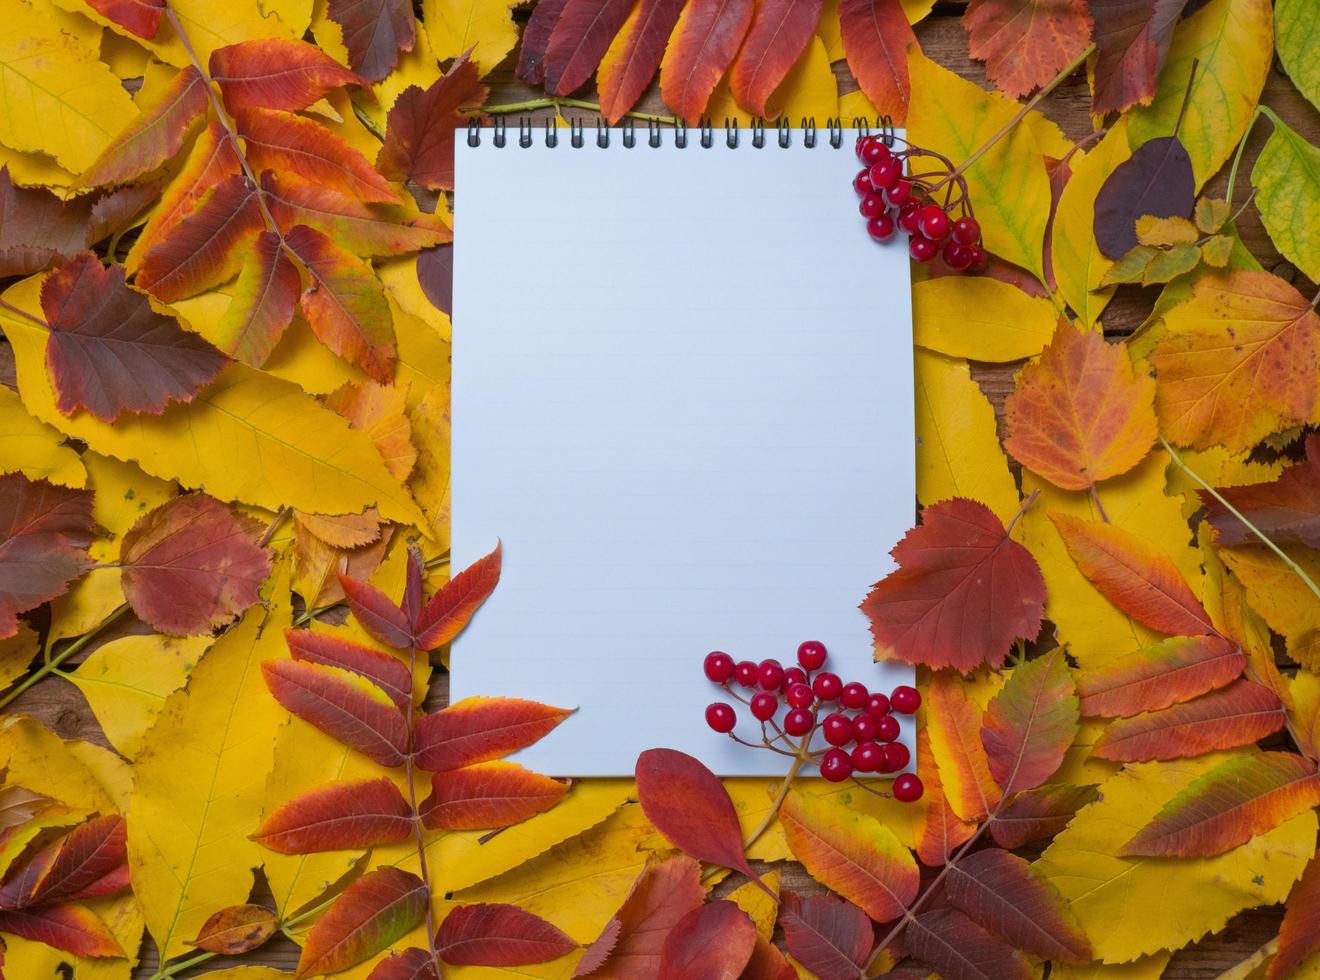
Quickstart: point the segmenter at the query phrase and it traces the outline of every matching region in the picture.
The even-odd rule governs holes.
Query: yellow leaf
[[[471,60],[479,66],[482,76],[492,70],[511,52],[518,40],[518,31],[512,20],[509,4],[501,0],[423,0],[423,18],[435,58],[444,61],[458,57],[472,49]]]
[[[729,893],[726,897],[744,911],[754,923],[759,937],[768,941],[774,931],[779,907],[777,902],[753,881],[749,880]],[[778,893],[780,876],[778,871],[771,871],[761,876],[765,886],[773,892]]]
[[[4,690],[26,673],[38,651],[38,635],[25,623],[20,620],[16,634],[0,642],[0,690]]]
[[[1235,487],[1270,482],[1276,479],[1285,465],[1282,459],[1271,462],[1249,462],[1249,452],[1231,453],[1221,445],[1204,450],[1187,450],[1180,454],[1184,462],[1194,472],[1216,488]],[[1183,495],[1183,514],[1188,520],[1202,506],[1198,492],[1202,487],[1180,467],[1170,466],[1167,474],[1168,492]]]
[[[1197,189],[1225,163],[1249,122],[1262,89],[1272,57],[1272,14],[1269,0],[1211,0],[1176,27],[1167,58],[1158,79],[1155,99],[1151,105],[1135,107],[1129,115],[1129,139],[1133,150],[1153,138],[1172,135],[1184,99],[1193,61],[1199,59],[1187,109],[1177,134],[1190,155]]]
[[[1171,954],[1161,952],[1142,957],[1129,963],[1114,965],[1098,963],[1074,964],[1055,962],[1051,964],[1050,980],[1160,980],[1171,958]]]
[[[0,473],[20,472],[31,480],[43,479],[62,486],[80,488],[86,485],[86,470],[77,452],[65,445],[63,434],[29,415],[15,392],[0,386]]]
[[[170,695],[137,756],[127,848],[135,893],[144,905],[149,930],[165,960],[185,952],[207,918],[218,909],[247,901],[252,885],[252,870],[262,860],[263,850],[247,837],[258,827],[265,781],[273,765],[275,735],[288,716],[266,690],[260,667],[261,661],[288,657],[282,632],[290,623],[287,561],[280,562],[269,584],[268,608],[253,606],[236,627],[219,638],[194,669],[188,688]]]
[[[1201,247],[1201,256],[1206,265],[1216,268],[1224,268],[1228,265],[1234,246],[1234,238],[1229,235],[1216,235],[1208,240]]]
[[[411,412],[409,418],[418,457],[409,484],[428,522],[429,532],[433,540],[428,546],[438,552],[448,551],[450,488],[450,434],[449,391],[437,385],[428,393]]]
[[[1039,354],[1052,338],[1059,315],[1050,300],[1028,294],[1017,287],[989,277],[947,275],[915,283],[912,290],[915,344],[942,354],[981,361],[1002,362],[1018,360]]]
[[[418,278],[416,254],[384,260],[375,264],[376,271],[389,296],[394,302],[394,317],[397,322],[401,311],[418,320],[431,332],[447,343],[451,336],[450,318],[431,303],[422,290]],[[396,333],[399,328],[396,322]]]
[[[451,366],[451,349],[448,331],[448,319],[444,318],[446,328],[443,333],[421,318],[405,311],[393,298],[392,294],[387,292],[394,321],[397,350],[395,380],[397,386],[407,386],[409,408],[414,408],[433,388],[448,392]]]
[[[1315,850],[1316,816],[1311,810],[1219,857],[1190,859],[1122,858],[1114,856],[1175,794],[1228,755],[1220,754],[1176,762],[1131,764],[1101,786],[1101,799],[1083,808],[1037,861],[1035,868],[1059,890],[1089,938],[1096,957],[1106,963],[1124,963],[1161,950],[1177,949],[1220,928],[1241,909],[1281,902]]]
[[[404,89],[411,85],[426,89],[442,76],[436,58],[432,51],[429,36],[423,23],[414,20],[414,44],[412,50],[399,53],[396,68],[372,88],[377,98],[361,107],[383,131],[388,112]]]
[[[1195,242],[1199,236],[1196,226],[1186,218],[1175,215],[1167,217],[1157,217],[1150,215],[1143,215],[1136,219],[1136,230],[1138,239],[1143,245],[1162,246]]]
[[[781,116],[791,120],[814,117],[822,123],[830,118],[839,116],[838,85],[824,43],[813,35],[804,51],[780,85],[767,101],[767,116],[772,118]]]
[[[86,813],[96,812],[103,814],[118,812],[114,800],[97,776],[71,752],[71,742],[65,742],[29,716],[11,716],[0,724],[0,766],[6,767],[6,784],[20,786]]]
[[[998,439],[993,408],[972,379],[966,362],[917,348],[914,355],[916,385],[917,497],[924,506],[955,497],[967,497],[985,503],[1006,523],[1018,509],[1018,493],[1003,450]]]
[[[291,975],[287,972],[271,967],[257,966],[239,966],[210,972],[206,975],[213,980],[288,980]]]
[[[1298,735],[1299,745],[1303,752],[1313,756],[1320,748],[1320,675],[1308,670],[1299,670],[1289,683],[1289,693],[1293,703],[1289,711],[1292,724]]]
[[[71,186],[75,179],[74,175],[57,165],[52,158],[41,153],[23,153],[0,144],[0,166],[8,167],[11,177],[15,184],[22,186],[38,186],[62,190]]]
[[[1279,557],[1262,544],[1219,549],[1223,562],[1244,585],[1251,605],[1274,631],[1286,636],[1288,655],[1310,669],[1320,671],[1320,602],[1307,586]],[[1304,547],[1290,546],[1284,550],[1315,582],[1320,582],[1320,554]]]
[[[1231,207],[1225,199],[1206,196],[1199,199],[1196,203],[1194,215],[1196,225],[1203,233],[1217,233],[1229,219],[1231,211]]]

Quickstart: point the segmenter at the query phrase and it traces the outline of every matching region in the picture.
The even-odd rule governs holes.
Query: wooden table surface
[[[1173,980],[1216,977],[1241,961],[1276,935],[1282,907],[1249,910],[1234,918],[1223,931],[1176,954],[1164,976]],[[33,715],[63,738],[79,738],[108,745],[79,690],[59,677],[48,677],[15,701],[11,710]],[[969,59],[965,32],[958,21],[964,4],[939,2],[931,15],[916,27],[916,35],[928,57],[987,88],[983,67]],[[1276,63],[1266,81],[1262,101],[1311,142],[1320,145],[1320,113],[1298,94]],[[1040,108],[1074,141],[1091,132],[1090,101],[1084,77],[1079,73],[1052,93]],[[1158,290],[1121,287],[1102,317],[1106,334],[1114,338],[1127,335],[1144,320]],[[1239,221],[1239,230],[1248,248],[1266,267],[1287,278],[1295,278],[1294,270],[1281,259],[1265,232],[1254,209],[1248,208]],[[282,937],[241,959],[218,960],[178,976],[195,977],[219,965],[260,964],[292,970],[299,948]],[[486,78],[491,87],[490,104],[506,104],[540,97],[543,93],[513,79],[512,58]],[[1003,401],[1018,365],[973,365],[973,374],[1002,421]],[[782,866],[784,883],[799,891],[821,891],[799,866]],[[1268,133],[1268,127],[1259,124],[1248,146],[1239,182],[1243,182]],[[155,952],[149,939],[144,941],[141,962],[133,977],[147,979],[156,969]],[[15,387],[12,357],[6,343],[0,340],[0,383]],[[447,677],[438,674],[427,708],[442,707],[447,701]],[[653,85],[639,105],[639,111],[667,114]],[[857,88],[844,65],[835,65],[842,95]],[[1209,183],[1207,190],[1223,195],[1227,177],[1223,172]],[[134,630],[131,623],[118,631],[109,631],[100,641]],[[530,114],[542,119],[551,113],[546,110]],[[594,91],[578,95],[594,101]],[[576,119],[575,110],[568,109],[564,115]],[[589,127],[595,117],[582,115]]]

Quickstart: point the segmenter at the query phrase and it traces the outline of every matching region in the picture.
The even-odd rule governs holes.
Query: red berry
[[[750,706],[750,711],[757,720],[764,721],[773,717],[779,709],[779,699],[771,692],[763,691],[751,697]]]
[[[852,722],[854,737],[857,742],[873,741],[878,731],[877,720],[868,714],[861,714],[854,717]]]
[[[909,247],[910,256],[916,261],[925,262],[934,258],[938,251],[937,243],[915,234],[910,240]]]
[[[880,742],[891,742],[899,738],[900,728],[898,720],[891,715],[888,715],[875,719],[875,731],[874,740]]]
[[[815,722],[815,717],[813,712],[806,708],[794,708],[785,715],[783,726],[787,734],[795,737],[805,735],[813,726]]]
[[[798,663],[807,671],[817,670],[825,663],[827,652],[825,646],[820,641],[810,640],[800,644],[797,651]]]
[[[717,683],[723,683],[733,676],[735,665],[733,659],[726,653],[719,651],[713,651],[706,656],[703,666],[705,676],[711,681]]]
[[[918,229],[924,237],[935,242],[941,241],[949,234],[950,226],[949,218],[945,211],[934,203],[923,206],[918,218]]]
[[[942,253],[945,262],[952,270],[961,271],[971,266],[972,256],[971,247],[950,240],[945,246]]]
[[[840,782],[846,779],[852,774],[853,766],[850,754],[839,748],[828,750],[822,758],[820,764],[820,775],[828,781],[835,782]]]
[[[711,704],[706,708],[705,715],[706,722],[710,728],[717,732],[728,733],[734,728],[736,720],[734,709],[726,703],[717,702]]]
[[[915,688],[907,685],[900,685],[891,692],[890,699],[891,706],[893,711],[905,714],[915,713],[921,704],[921,696]]]
[[[812,704],[814,697],[810,687],[803,683],[795,683],[788,687],[786,695],[787,704],[794,708],[807,708]]]
[[[881,160],[871,167],[869,173],[871,183],[876,191],[884,191],[894,186],[901,179],[901,164],[896,160],[892,158]]]
[[[784,669],[778,661],[773,659],[768,659],[761,662],[758,669],[758,684],[764,691],[775,691],[781,688],[784,678]]]
[[[880,194],[872,193],[863,197],[859,205],[859,210],[862,216],[869,219],[876,218],[885,212],[885,204]]]
[[[806,684],[807,677],[804,671],[800,668],[795,666],[786,669],[784,675],[784,684],[785,690],[795,684]]]
[[[868,147],[876,138],[869,135],[863,135],[858,138],[855,145],[855,151],[858,159],[863,160]]]
[[[884,190],[884,195],[890,206],[901,207],[911,200],[913,189],[912,182],[901,177],[891,186]]]
[[[908,766],[910,759],[910,752],[906,745],[900,742],[893,742],[884,745],[885,767],[881,771],[892,772],[899,772]]]
[[[889,699],[883,694],[876,693],[869,696],[866,707],[868,713],[875,717],[882,717],[890,713],[890,706]]]
[[[979,246],[970,246],[972,253],[972,261],[969,267],[970,271],[975,272],[984,272],[988,266],[989,261],[987,253]]]
[[[893,796],[901,802],[914,802],[920,799],[924,791],[924,787],[919,777],[911,773],[905,773],[895,779],[893,785]]]
[[[854,748],[851,754],[851,760],[855,771],[864,772],[878,772],[883,759],[883,748],[872,742],[862,742]]]
[[[896,773],[902,769],[903,765],[898,764],[900,756],[897,752],[893,753],[888,752],[891,747],[897,745],[902,748],[901,743],[887,743],[880,746],[881,752],[881,758],[877,767],[877,771],[883,773]]]
[[[866,705],[869,693],[864,685],[858,682],[850,682],[843,687],[841,693],[841,701],[844,706],[851,709],[861,709]]]
[[[744,687],[750,688],[755,686],[759,677],[759,667],[755,662],[749,661],[738,662],[735,668],[735,677],[738,683]]]
[[[911,234],[917,233],[917,220],[922,206],[916,202],[910,201],[901,207],[897,223],[900,229]]]
[[[834,713],[827,716],[822,723],[822,732],[825,739],[829,744],[836,746],[842,746],[853,740],[853,724],[844,714]]]
[[[892,156],[890,149],[883,141],[875,137],[863,137],[858,146],[858,157],[869,166],[873,165]]]
[[[894,221],[891,215],[886,212],[870,219],[867,223],[868,234],[876,241],[884,241],[893,236],[895,228]]]
[[[853,189],[860,195],[864,195],[873,193],[874,189],[870,181],[869,172],[869,168],[860,171],[853,179]]]
[[[951,235],[954,241],[963,245],[974,245],[980,240],[980,228],[978,222],[972,217],[962,217],[953,222]]]
[[[814,694],[823,701],[832,701],[838,698],[842,689],[842,683],[836,674],[823,672],[814,679],[812,686]]]

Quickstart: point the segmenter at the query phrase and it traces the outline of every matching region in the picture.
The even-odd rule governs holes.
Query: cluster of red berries
[[[822,670],[828,657],[825,645],[815,640],[802,642],[797,651],[798,666],[785,668],[775,659],[736,662],[725,652],[713,651],[704,658],[704,675],[747,707],[762,727],[762,746],[786,755],[817,761],[821,777],[836,783],[860,773],[896,773],[909,766],[910,750],[899,741],[900,725],[894,713],[913,714],[921,704],[920,692],[908,685],[896,686],[888,695],[870,692],[861,682],[844,682],[837,674]],[[733,705],[717,701],[707,707],[705,715],[708,727],[751,746],[733,733],[738,718]],[[893,780],[892,795],[905,803],[920,799],[924,788],[916,774],[904,773]],[[816,748],[811,743],[818,732],[829,748]],[[781,722],[776,719],[783,707],[787,707]],[[756,693],[741,694],[734,686]]]
[[[927,262],[941,254],[946,264],[955,271],[984,271],[988,260],[981,243],[980,226],[972,215],[965,182],[941,155],[910,145],[895,151],[880,137],[867,135],[859,138],[856,147],[857,156],[865,166],[854,179],[853,186],[861,198],[859,209],[867,224],[868,233],[877,241],[889,240],[899,229],[909,234],[909,253],[916,261]],[[919,157],[933,157],[945,163],[944,168],[924,173],[905,173],[909,161]],[[944,192],[941,204],[935,200],[942,188]]]

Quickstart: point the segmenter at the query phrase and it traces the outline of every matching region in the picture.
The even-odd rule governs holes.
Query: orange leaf
[[[1285,904],[1285,910],[1278,937],[1278,949],[1268,968],[1267,980],[1282,980],[1320,947],[1320,857],[1313,857],[1297,883],[1293,886]]]
[[[751,22],[755,5],[754,0],[690,0],[680,15],[661,63],[660,76],[660,91],[665,104],[688,125],[698,125],[717,84],[736,54]]]
[[[1309,760],[1289,752],[1264,752],[1231,757],[1197,778],[1169,801],[1149,824],[1124,845],[1121,856],[1184,857],[1210,857],[1232,849],[1272,829],[1300,813],[1320,805],[1320,774]]]
[[[267,686],[277,701],[292,713],[382,765],[392,767],[402,765],[408,744],[408,736],[404,716],[383,691],[356,675],[333,668],[297,661],[264,661],[262,667]]]
[[[293,318],[301,286],[298,269],[283,249],[280,236],[270,230],[259,234],[240,271],[230,303],[212,336],[220,350],[253,367],[260,367],[268,358]]]
[[[450,770],[499,758],[532,744],[547,734],[572,713],[572,709],[564,709],[521,699],[472,697],[418,719],[415,734],[416,765],[422,769],[435,772]]]
[[[221,955],[238,955],[260,947],[275,933],[278,923],[274,911],[251,903],[224,908],[212,915],[203,925],[197,937],[188,944]]]
[[[293,660],[320,664],[343,669],[361,675],[378,686],[401,708],[406,707],[412,688],[412,681],[407,668],[399,659],[366,646],[334,636],[303,629],[286,629],[284,635]]]
[[[980,734],[982,720],[978,706],[967,698],[960,677],[940,672],[933,677],[926,691],[927,730],[945,794],[953,811],[963,820],[979,820],[1000,800],[1001,792],[991,774],[989,762]]]
[[[911,86],[907,68],[908,51],[917,46],[917,41],[899,0],[840,0],[839,11],[842,44],[849,67],[866,97],[881,115],[888,115],[899,126],[905,122]]]
[[[953,980],[1029,980],[1034,976],[1019,952],[1006,945],[955,909],[944,908],[920,913],[907,927],[903,937],[909,953],[936,970],[940,976]]]
[[[332,784],[300,795],[282,804],[267,816],[251,838],[264,846],[281,854],[308,854],[323,851],[361,849],[403,840],[413,832],[412,811],[396,785],[386,777],[376,779]]]
[[[930,745],[929,730],[923,726],[917,733],[917,769],[925,785],[915,830],[916,855],[923,864],[934,867],[945,864],[953,850],[970,838],[975,831],[975,824],[962,821],[952,810],[944,793],[942,781]]]
[[[470,830],[503,828],[521,822],[556,805],[568,790],[568,784],[533,772],[515,763],[495,761],[432,774],[432,794],[421,804],[420,813],[426,828],[436,830]]]
[[[14,935],[83,957],[94,958],[125,957],[125,952],[101,919],[83,905],[70,904],[23,910],[0,910],[0,932]]]
[[[341,971],[365,960],[386,948],[413,929],[425,916],[427,901],[426,887],[418,877],[393,867],[381,867],[364,875],[348,886],[307,933],[295,973],[296,980]]]
[[[499,581],[502,565],[502,546],[498,543],[493,551],[474,562],[438,590],[422,611],[416,626],[416,645],[421,649],[429,651],[452,642],[467,625],[477,610],[492,593]]]
[[[93,562],[86,551],[93,538],[92,491],[59,487],[43,480],[31,481],[20,473],[0,475],[0,640],[14,636],[18,629],[17,615],[65,593],[72,581],[82,575]]]
[[[987,76],[1001,91],[1016,99],[1047,83],[1062,69],[1079,56],[1090,43],[1092,20],[1084,0],[971,0],[962,19],[969,36],[969,52],[973,58],[985,62]]]
[[[1097,48],[1094,70],[1092,113],[1098,115],[1124,111],[1135,104],[1149,104],[1156,94],[1156,80],[1167,53],[1175,26],[1186,0],[1091,0],[1090,6],[1094,21],[1093,37]]]
[[[457,61],[448,72],[425,89],[410,85],[398,97],[389,111],[385,138],[376,160],[376,166],[383,175],[395,180],[411,179],[421,186],[433,190],[452,190],[454,185],[454,147],[455,129],[464,123],[460,108],[481,105],[490,91],[481,83],[476,63],[464,58]]]
[[[671,929],[664,944],[657,980],[708,980],[715,977],[739,977],[750,960],[757,942],[756,929],[748,915],[734,903],[719,899],[692,910]]]
[[[332,89],[347,85],[368,86],[366,81],[341,65],[315,45],[287,38],[264,38],[245,41],[216,49],[211,53],[208,64],[210,77],[219,84],[226,107],[232,112],[254,107],[294,111],[303,109],[315,102]]]
[[[138,37],[145,39],[151,39],[155,37],[164,12],[165,0],[87,0],[88,6]]]
[[[1099,793],[1095,786],[1077,786],[1066,784],[1047,784],[1036,789],[1018,794],[1001,809],[990,823],[990,833],[996,843],[1005,848],[1016,849],[1031,841],[1048,839],[1061,832],[1080,808],[1098,799]]]
[[[546,93],[558,96],[568,96],[588,80],[631,11],[634,0],[567,0],[559,14],[539,67]]]
[[[602,59],[596,75],[602,115],[612,126],[634,107],[654,76],[661,62],[667,42],[677,22],[684,5],[684,0],[640,0]],[[536,6],[536,11],[547,5],[547,0],[543,0]],[[538,80],[524,75],[519,76],[534,82]]]
[[[991,775],[1005,796],[1034,788],[1045,782],[1059,767],[1078,730],[1078,702],[1072,676],[1060,649],[1028,662],[1014,669],[1001,691],[989,703],[982,725],[981,738],[986,751]]]
[[[874,928],[866,913],[851,903],[826,895],[798,896],[791,892],[783,892],[779,920],[784,933],[784,946],[794,959],[823,980],[850,980],[862,974],[874,943]]]
[[[372,381],[365,381],[357,385],[342,387],[325,398],[326,406],[349,420],[351,427],[365,431],[380,454],[388,470],[401,481],[406,480],[415,465],[418,454],[411,440],[411,424],[407,413],[406,386],[384,386]]]
[[[598,973],[616,980],[649,980],[657,974],[664,941],[671,929],[688,913],[702,904],[705,898],[700,865],[687,855],[678,854],[666,859],[649,863],[636,880],[622,905],[581,959],[574,973],[575,978]]]
[[[1212,634],[1216,631],[1207,614],[1171,560],[1147,541],[1117,526],[1100,522],[1090,522],[1059,512],[1050,512],[1049,516],[1057,528],[1069,554],[1083,575],[1117,608],[1152,629],[1170,636]]]
[[[749,31],[730,73],[730,86],[738,104],[759,116],[767,115],[766,102],[783,81],[813,36],[820,18],[822,6],[821,0],[763,0],[758,5]]]
[[[399,51],[412,51],[415,41],[415,23],[412,4],[407,0],[328,0],[326,11],[329,19],[342,26],[342,35],[352,68],[371,82],[382,81],[397,65]]]
[[[452,910],[441,924],[436,936],[436,949],[441,959],[448,964],[493,967],[504,967],[547,962],[558,958],[577,948],[577,943],[552,924],[516,906],[504,904],[478,904],[461,906]]]
[[[1314,366],[1320,358],[1320,318],[1303,295],[1286,282],[1266,272],[1236,270],[1198,280],[1189,299],[1164,313],[1166,329],[1149,358],[1156,371],[1156,407],[1162,429],[1171,442],[1203,448],[1222,443],[1231,453],[1246,450],[1277,430],[1319,422]]]
[[[1252,743],[1282,727],[1284,722],[1283,708],[1276,695],[1265,687],[1243,679],[1228,687],[1172,707],[1115,722],[1097,742],[1093,750],[1093,756],[1120,762],[1162,760],[1193,756]]]
[[[1052,341],[1036,362],[1030,363],[1018,373],[1015,391],[1004,401],[1008,435],[1003,446],[1016,460],[1055,485],[1068,490],[1084,490],[1103,480],[1129,471],[1144,458],[1158,435],[1153,405],[1155,382],[1147,376],[1136,376],[1124,347],[1106,343],[1100,332],[1079,330],[1065,322],[1058,327]]]
[[[760,980],[798,980],[799,975],[782,952],[770,941],[758,935],[752,954],[744,968],[743,976]]]
[[[1235,645],[1218,636],[1174,637],[1079,673],[1077,686],[1083,714],[1088,716],[1125,717],[1165,708],[1223,686],[1240,676],[1245,666],[1245,657]]]
[[[864,910],[869,917],[879,922],[891,921],[901,915],[917,894],[919,882],[918,868],[910,853],[886,827],[873,818],[826,799],[816,799],[795,791],[789,794],[780,813],[786,837],[794,856],[816,880]]]

